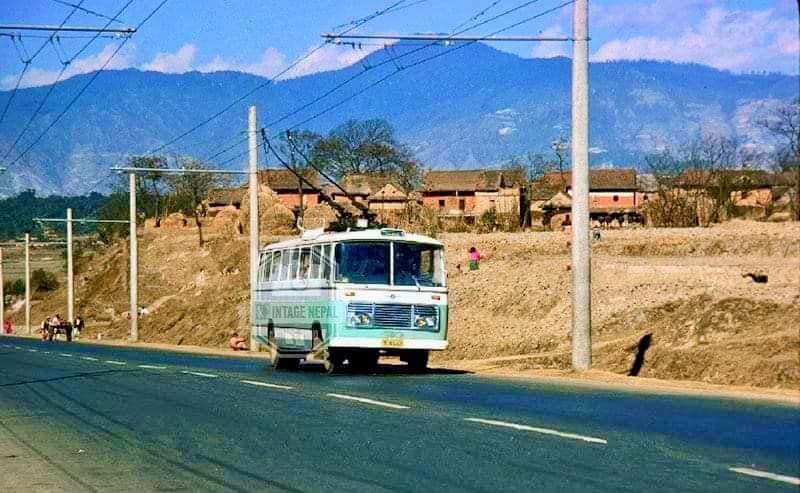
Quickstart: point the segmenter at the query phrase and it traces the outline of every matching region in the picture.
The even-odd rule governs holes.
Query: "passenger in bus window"
[[[245,343],[245,339],[240,336],[235,331],[229,341],[229,347],[235,351],[242,350],[246,350],[247,348]]]

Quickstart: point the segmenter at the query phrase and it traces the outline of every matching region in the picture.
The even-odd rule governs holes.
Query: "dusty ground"
[[[653,336],[640,376],[645,377],[800,390],[800,223],[780,224],[735,221],[707,229],[642,229],[606,231],[593,248],[593,333],[595,369],[625,375],[631,367],[639,340],[647,333]],[[448,234],[440,236],[447,248],[451,297],[450,349],[436,355],[435,364],[469,365],[482,371],[527,372],[534,370],[563,370],[569,367],[570,293],[569,253],[563,233],[499,233],[486,235]],[[211,232],[211,241],[203,248],[198,247],[195,229],[145,231],[140,244],[140,301],[151,312],[139,322],[142,340],[171,344],[222,346],[233,331],[247,333],[247,244],[245,238],[230,238]],[[76,292],[78,310],[88,319],[88,337],[123,338],[128,330],[127,249],[120,243],[79,262]],[[65,313],[63,289],[33,305],[33,319],[37,324],[46,314]],[[474,244],[486,256],[478,273],[463,270],[467,249]],[[757,284],[741,276],[750,271],[769,275],[767,284]],[[21,322],[21,309],[14,314],[15,323]]]

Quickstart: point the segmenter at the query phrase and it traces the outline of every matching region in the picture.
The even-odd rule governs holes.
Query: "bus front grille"
[[[404,328],[414,328],[414,321],[415,315],[436,317],[438,313],[437,307],[432,305],[387,304],[355,303],[348,304],[348,312],[359,312],[369,314],[372,320],[371,327],[403,329]]]
[[[388,304],[374,304],[374,310],[373,325],[379,327],[410,327],[412,324],[412,305]]]

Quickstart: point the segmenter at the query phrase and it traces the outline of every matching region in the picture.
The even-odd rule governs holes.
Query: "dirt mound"
[[[260,233],[271,235],[282,235],[291,234],[295,229],[295,216],[293,212],[281,202],[278,196],[275,192],[264,186],[260,186],[258,195],[259,207],[259,229]],[[239,212],[239,216],[243,232],[246,235],[249,231],[249,207],[242,207]],[[242,199],[242,204],[249,204],[249,191],[246,191]]]
[[[330,205],[323,203],[309,208],[304,212],[303,219],[305,229],[325,228],[338,219],[338,215]]]
[[[217,211],[211,222],[210,226],[224,235],[228,237],[233,237],[241,235],[243,232],[243,227],[240,221],[240,217],[239,210],[234,207],[230,206],[221,209]]]
[[[161,228],[168,229],[174,229],[186,227],[188,224],[188,220],[184,214],[177,212],[176,213],[172,213],[163,218],[160,224]]]

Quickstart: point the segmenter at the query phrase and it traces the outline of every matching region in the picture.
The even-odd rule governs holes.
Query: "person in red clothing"
[[[477,248],[473,246],[469,250],[469,271],[479,270],[479,263],[481,259],[481,255]]]

